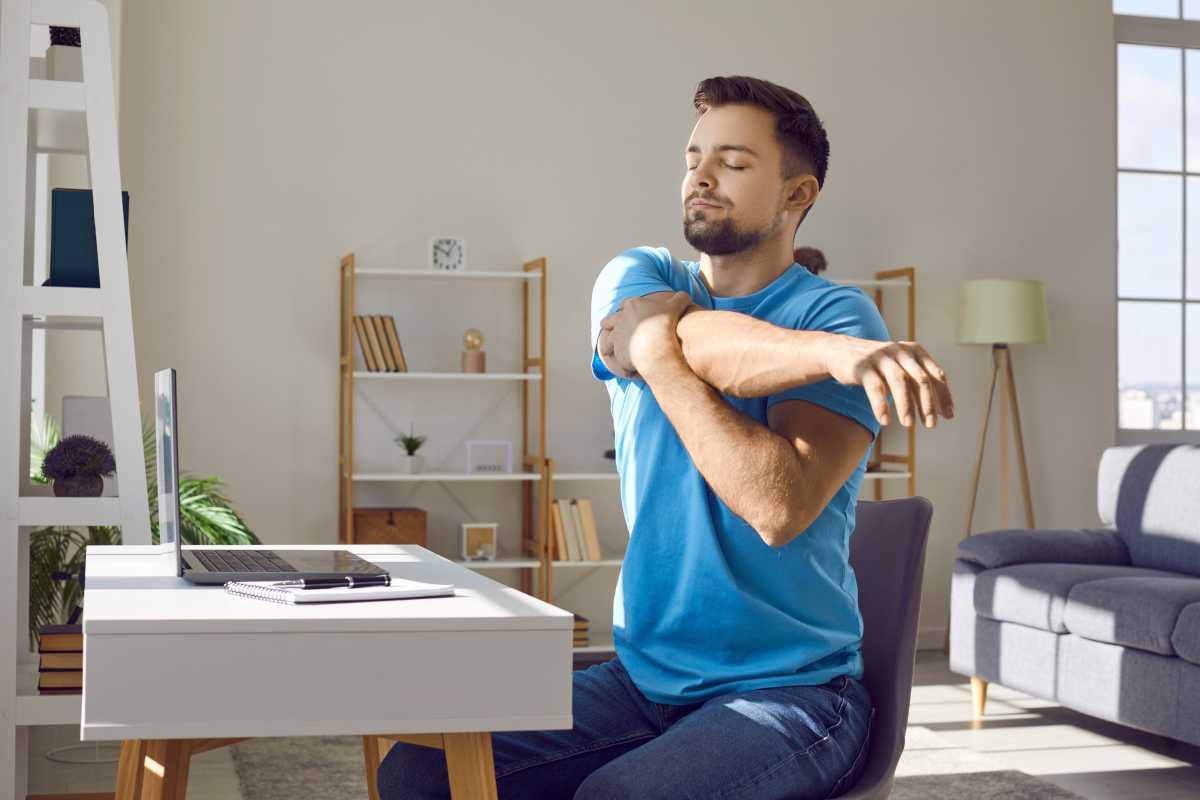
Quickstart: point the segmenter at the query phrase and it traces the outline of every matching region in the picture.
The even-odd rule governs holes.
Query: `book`
[[[228,581],[224,585],[226,591],[237,596],[287,604],[333,602],[356,602],[360,601],[451,596],[455,594],[453,584],[437,584],[393,577],[391,585],[354,588],[303,589],[299,587],[278,586],[276,581]]]
[[[82,627],[79,623],[71,625],[46,625],[39,628],[38,637],[38,652],[74,652],[83,653],[83,644]]]
[[[583,526],[581,511],[576,498],[571,498],[569,504],[578,542],[580,556],[580,560],[589,560],[592,558]]]
[[[373,352],[371,351],[364,324],[361,316],[355,315],[353,318],[353,324],[358,342],[361,350],[364,363],[368,371],[378,371],[374,358]]]
[[[409,371],[399,340],[395,324],[394,319],[390,314],[383,318],[386,336],[394,358],[398,365],[398,369],[405,372]]]
[[[83,677],[82,670],[72,670],[68,671],[52,671],[39,673],[38,690],[53,689],[74,689],[78,690],[82,688]]]
[[[559,508],[567,547],[567,560],[575,561],[583,558],[578,546],[578,540],[575,535],[573,517],[570,510],[569,499],[559,498],[555,502]]]
[[[575,499],[580,513],[585,540],[589,557],[594,560],[601,560],[603,556],[599,541],[592,504],[589,497]]]
[[[375,330],[375,334],[379,342],[380,348],[383,358],[383,362],[389,372],[399,371],[398,365],[394,357],[388,342],[384,325],[381,315],[371,315],[371,320]]]
[[[560,506],[555,502],[551,507],[551,524],[553,536],[554,549],[553,560],[568,560],[569,557],[566,543]]]
[[[367,333],[367,338],[376,362],[376,371],[387,371],[386,363],[383,358],[381,347],[377,337],[377,333],[370,314],[363,317],[363,323]]]
[[[39,671],[78,670],[82,670],[82,652],[47,652],[39,655]]]

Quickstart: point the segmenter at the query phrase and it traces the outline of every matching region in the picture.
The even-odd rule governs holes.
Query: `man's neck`
[[[779,240],[770,245],[735,254],[714,256],[707,254],[700,254],[699,270],[711,295],[717,297],[734,297],[752,294],[768,285],[782,274],[795,262],[791,244]]]

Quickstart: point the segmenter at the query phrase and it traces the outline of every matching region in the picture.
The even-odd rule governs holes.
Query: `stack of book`
[[[65,625],[47,625],[40,628],[38,633],[39,673],[38,690],[44,694],[77,694],[82,692],[83,642],[81,624]]]
[[[554,560],[576,561],[599,560],[603,558],[600,546],[591,502],[589,498],[557,498],[551,506],[552,548],[552,556]]]
[[[589,642],[589,622],[588,618],[576,613],[574,615],[574,631],[573,646],[578,647],[583,646],[587,646]]]
[[[362,355],[369,372],[408,372],[408,367],[397,334],[394,319],[391,315],[353,315],[353,322]]]

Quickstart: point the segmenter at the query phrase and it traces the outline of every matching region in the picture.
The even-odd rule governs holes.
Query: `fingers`
[[[928,374],[934,379],[933,387],[946,417],[952,419],[954,415],[953,400],[947,378],[944,371],[925,350],[921,345],[914,343],[915,354]]]
[[[906,372],[893,357],[886,357],[879,363],[879,370],[886,381],[895,406],[897,419],[904,425],[908,426],[912,424],[914,410]]]
[[[926,427],[935,427],[937,416],[942,413],[940,401],[933,388],[933,379],[909,349],[901,348],[895,357],[899,364],[906,372],[910,382],[909,389],[915,393],[915,406],[914,410],[919,412]]]
[[[889,424],[888,399],[888,393],[887,386],[883,378],[874,369],[868,369],[863,373],[861,382],[866,392],[873,411],[880,424],[885,425]]]

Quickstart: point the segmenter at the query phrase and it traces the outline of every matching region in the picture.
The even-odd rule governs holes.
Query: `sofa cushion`
[[[1098,509],[1102,523],[1118,530],[1129,551],[1131,563],[1136,566],[1160,569],[1200,576],[1200,493],[1196,489],[1200,479],[1200,446],[1177,444],[1155,444],[1107,448],[1102,455],[1098,472],[1097,495]]]
[[[1017,623],[1058,633],[1064,633],[1068,630],[1063,623],[1063,611],[1069,591],[1082,582],[1112,577],[1165,575],[1159,571],[1126,566],[1086,564],[1037,563],[1012,565],[980,572],[975,578],[974,603],[976,613],[990,619]]]
[[[1200,602],[1189,605],[1182,609],[1177,620],[1171,638],[1171,642],[1176,653],[1184,659],[1194,664],[1200,665]]]
[[[1119,534],[1115,530],[1103,529],[1007,529],[977,533],[962,540],[958,546],[958,558],[990,569],[1012,564],[1049,562],[1130,565],[1129,553]]]
[[[1135,648],[1169,656],[1177,655],[1171,640],[1180,612],[1191,603],[1200,603],[1200,578],[1163,574],[1156,576],[1113,577],[1082,582],[1070,589],[1063,613],[1063,623],[1070,632],[1088,639]]]

